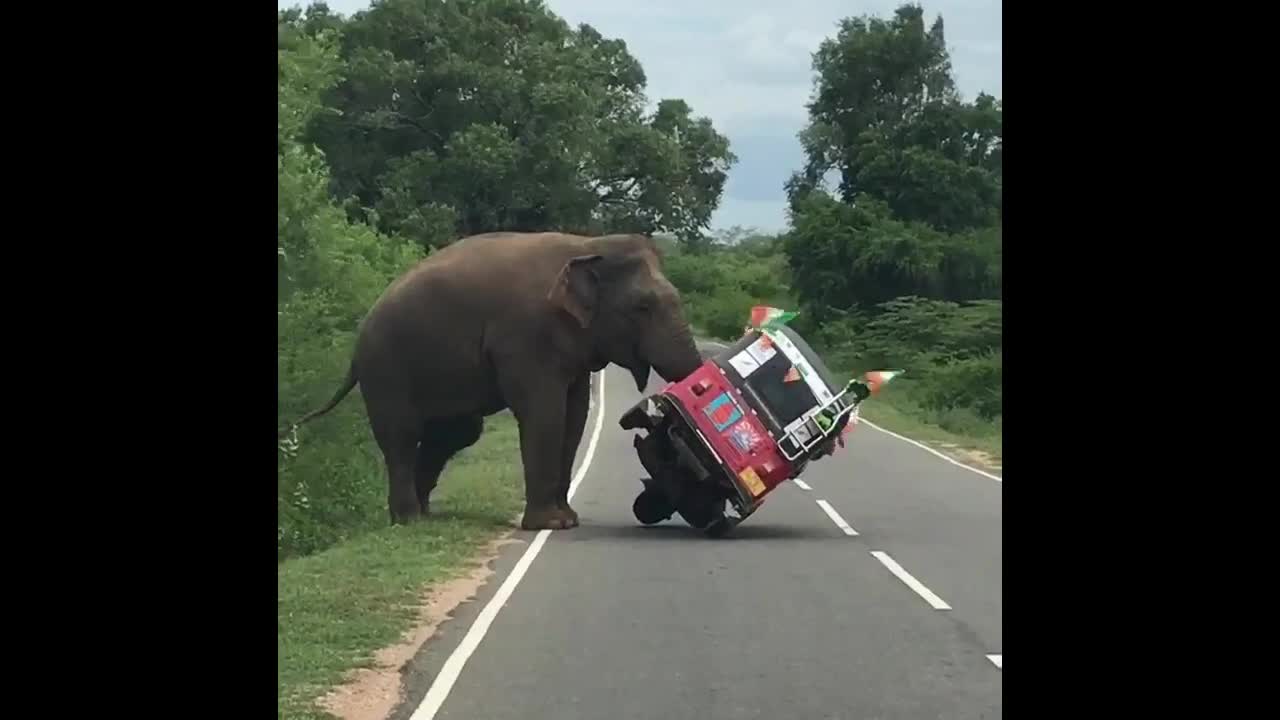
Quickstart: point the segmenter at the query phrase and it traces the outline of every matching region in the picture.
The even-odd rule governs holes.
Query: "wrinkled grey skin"
[[[562,529],[577,526],[579,517],[566,501],[571,469],[586,421],[591,373],[613,363],[629,369],[642,392],[652,369],[667,381],[682,379],[701,364],[677,291],[662,273],[658,251],[651,238],[637,235],[586,237],[554,233],[537,234],[497,233],[466,238],[434,254],[393,283],[376,303],[362,325],[347,380],[328,405],[302,418],[294,427],[331,410],[358,383],[361,387],[372,431],[383,454],[389,475],[389,506],[392,522],[408,522],[428,513],[430,494],[449,458],[479,440],[485,416],[510,408],[518,422],[526,492],[524,529]]]

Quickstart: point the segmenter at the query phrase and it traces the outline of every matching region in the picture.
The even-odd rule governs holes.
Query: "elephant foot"
[[[567,511],[558,507],[543,509],[526,509],[521,522],[522,530],[535,530],[550,529],[554,530],[569,529],[578,525],[577,515],[571,510]]]
[[[425,519],[426,515],[425,509],[420,509],[415,507],[411,510],[407,509],[400,512],[391,511],[391,525],[407,525]]]
[[[559,506],[560,511],[569,519],[571,523],[570,527],[577,527],[579,524],[579,517],[576,511],[566,503],[561,503]]]

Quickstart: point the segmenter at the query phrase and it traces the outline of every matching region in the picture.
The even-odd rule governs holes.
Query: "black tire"
[[[713,538],[721,538],[728,534],[737,524],[732,519],[724,515],[721,515],[707,526],[704,531],[707,536]]]
[[[652,525],[670,518],[674,510],[668,501],[660,493],[645,488],[635,499],[633,503],[633,514],[642,524]]]
[[[676,510],[688,524],[697,529],[705,529],[719,517],[723,516],[724,499],[720,498],[710,497],[702,493],[690,493]]]

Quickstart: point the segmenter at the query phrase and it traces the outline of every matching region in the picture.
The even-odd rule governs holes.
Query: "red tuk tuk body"
[[[640,462],[650,474],[632,509],[643,524],[655,524],[679,513],[687,523],[713,536],[722,535],[755,511],[777,486],[801,474],[808,463],[832,453],[859,405],[894,374],[868,372],[866,382],[855,380],[842,388],[804,340],[790,328],[784,326],[749,330],[740,340],[714,356],[688,376],[641,400],[619,418],[622,428],[647,431],[633,440]],[[733,507],[734,517],[724,514],[726,501]]]
[[[744,504],[758,507],[773,489],[793,476],[793,467],[780,452],[776,442],[755,411],[713,360],[708,360],[695,372],[681,381],[670,384],[660,392],[674,400],[691,421],[691,425],[723,466],[723,470],[734,482]]]

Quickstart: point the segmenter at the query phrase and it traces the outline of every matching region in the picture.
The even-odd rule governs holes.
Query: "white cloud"
[[[722,200],[716,216],[721,221],[713,225],[715,229],[727,228],[736,225],[746,228],[754,228],[762,232],[779,232],[785,229],[787,204],[785,199],[762,201],[745,200],[727,194]]]

